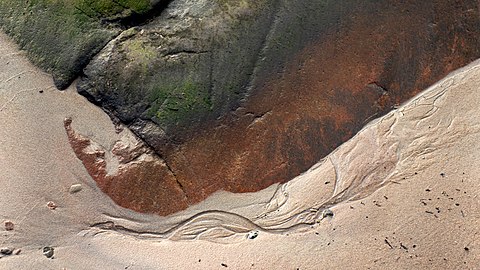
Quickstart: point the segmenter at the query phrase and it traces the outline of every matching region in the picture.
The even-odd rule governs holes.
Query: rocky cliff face
[[[97,31],[109,31],[100,44],[112,39],[103,49],[90,49],[86,55],[95,55],[84,69],[78,86],[79,92],[109,112],[114,119],[134,132],[147,145],[141,146],[153,153],[154,159],[136,159],[133,166],[126,166],[113,176],[99,173],[103,169],[95,165],[98,159],[85,154],[89,147],[79,147],[77,137],[66,127],[73,147],[103,191],[122,206],[142,212],[168,214],[200,201],[219,189],[235,192],[255,191],[279,182],[285,182],[304,171],[353,135],[367,122],[382,115],[449,73],[480,56],[480,21],[478,1],[334,1],[226,0],[204,1],[175,0],[161,8],[156,3],[150,3],[145,14],[159,13],[146,23],[125,30],[127,21],[135,23],[142,20],[127,14],[143,14],[130,7],[120,21],[114,30],[110,28],[113,24],[99,24]]]

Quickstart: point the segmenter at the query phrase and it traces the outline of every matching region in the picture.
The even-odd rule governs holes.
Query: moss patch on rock
[[[27,51],[30,58],[34,63],[53,75],[56,86],[62,89],[67,87],[77,76],[94,55],[100,51],[105,45],[121,31],[120,25],[106,22],[127,17],[134,13],[146,13],[152,6],[149,0],[32,0],[1,0],[0,5],[0,27],[11,36]]]
[[[107,18],[118,15],[119,14],[133,12],[140,14],[145,13],[151,9],[151,5],[150,1],[146,0],[82,0],[73,0],[74,4],[77,9],[92,17]]]
[[[206,91],[206,87],[200,83],[188,79],[184,81],[176,84],[159,86],[152,91],[151,96],[151,106],[147,113],[147,115],[158,122],[169,124],[178,124],[178,122],[185,118],[192,118],[197,113],[201,113],[207,110],[213,109],[210,97]]]
[[[198,1],[194,2],[179,0],[173,2],[161,15],[147,25],[125,31],[99,54],[85,70],[85,74],[78,86],[80,92],[94,99],[99,104],[112,110],[116,116],[126,124],[132,123],[139,119],[153,122],[171,135],[187,136],[185,131],[192,131],[200,125],[224,115],[237,106],[246,93],[266,37],[274,20],[276,1],[232,0]]]

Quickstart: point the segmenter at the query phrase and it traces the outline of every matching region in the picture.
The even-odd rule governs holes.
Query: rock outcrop
[[[149,161],[136,160],[135,166],[124,166],[124,173],[127,177],[97,175],[101,168],[89,171],[104,192],[122,206],[142,212],[168,214],[200,201],[216,191],[247,192],[260,190],[274,183],[285,182],[304,171],[359,131],[368,121],[381,116],[454,70],[480,57],[480,23],[479,2],[474,0],[452,1],[340,1],[222,0],[206,1],[174,0],[148,23],[129,28],[118,35],[112,34],[103,41],[113,38],[87,65],[78,84],[79,92],[108,112],[137,135],[155,155],[155,166]],[[67,124],[67,132],[77,155],[88,167],[96,161],[77,145],[84,140],[74,140]],[[106,176],[122,180],[103,180]]]
[[[61,89],[68,87],[81,73],[83,68],[87,65],[94,55],[98,53],[109,41],[130,25],[146,21],[154,14],[157,9],[161,9],[167,2],[166,0],[107,0],[99,1],[89,0],[55,1],[41,0],[37,1],[13,0],[1,0],[0,5],[0,27],[14,38],[29,54],[30,59],[35,63],[53,75],[56,86]]]
[[[175,177],[163,160],[140,141],[127,129],[123,129],[120,133],[121,137],[110,149],[106,149],[91,139],[76,132],[72,126],[72,119],[68,118],[63,122],[70,143],[76,155],[83,163],[90,176],[94,179],[101,190],[110,196],[112,200],[119,205],[141,212],[154,212],[161,215],[168,215],[188,206],[187,198],[182,186]]]

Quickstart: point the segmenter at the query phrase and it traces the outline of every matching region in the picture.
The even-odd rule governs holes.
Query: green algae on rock
[[[112,0],[76,0],[74,2],[75,8],[90,17],[95,18],[104,18],[111,19],[117,16],[124,14],[128,14],[133,12],[141,14],[147,12],[152,6],[149,0],[120,0],[116,1]]]
[[[96,56],[85,70],[85,75],[78,85],[79,92],[89,97],[97,103],[112,110],[124,123],[130,124],[140,119],[154,122],[169,134],[182,134],[208,120],[214,119],[224,114],[236,106],[246,93],[258,57],[264,45],[264,41],[272,26],[278,1],[228,0],[216,1],[173,1],[161,15],[147,25],[130,29],[111,42],[105,49]]]
[[[23,49],[27,51],[30,58],[34,63],[53,75],[56,86],[61,89],[66,88],[81,72],[93,56],[97,53],[113,38],[121,31],[122,26],[115,21],[137,14],[143,14],[149,11],[158,0],[153,2],[146,0],[103,0],[99,1],[87,0],[37,0],[33,1],[3,0],[0,4],[0,27],[16,40]]]

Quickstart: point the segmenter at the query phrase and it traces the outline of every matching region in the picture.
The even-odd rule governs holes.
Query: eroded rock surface
[[[76,155],[83,163],[88,172],[96,182],[100,189],[107,194],[119,205],[141,212],[153,212],[163,216],[188,207],[187,198],[180,183],[176,181],[175,176],[161,159],[125,128],[122,132],[122,137],[109,150],[83,135],[76,133],[72,126],[72,119],[68,118],[63,122],[70,143]]]

